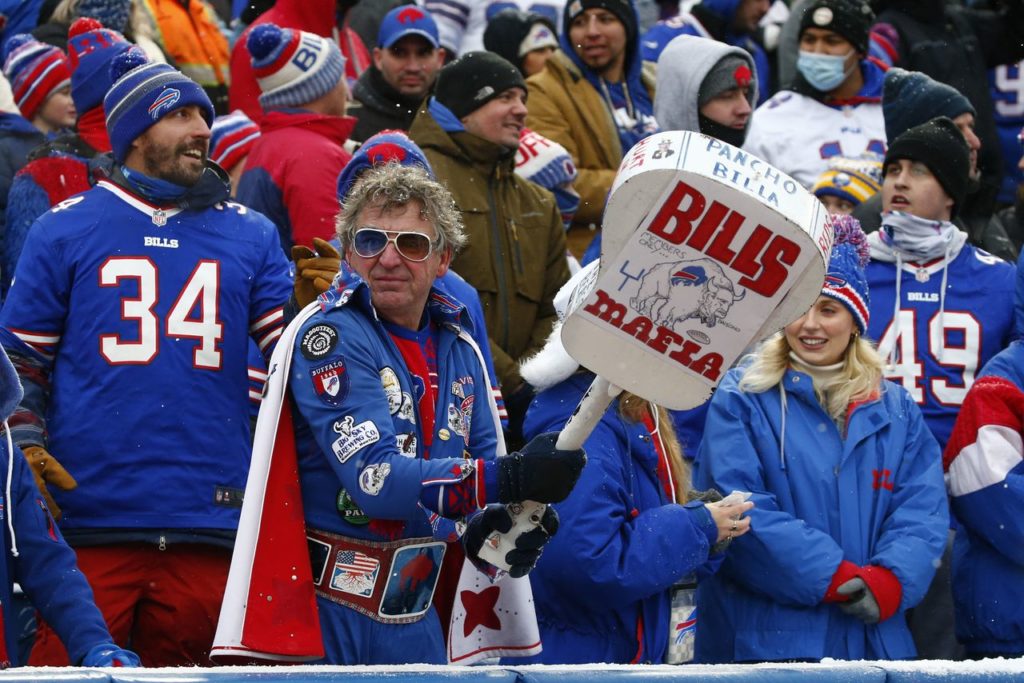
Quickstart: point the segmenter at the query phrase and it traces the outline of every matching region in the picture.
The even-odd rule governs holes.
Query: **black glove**
[[[536,564],[543,550],[543,546],[557,533],[559,522],[557,514],[553,508],[548,505],[539,525],[515,539],[515,549],[508,552],[504,559],[510,566],[509,575],[515,578],[527,575]],[[478,566],[488,563],[479,558],[480,549],[492,532],[508,533],[514,522],[506,506],[498,504],[492,504],[485,507],[483,511],[471,518],[462,537],[462,541],[467,557]]]
[[[497,458],[498,500],[503,503],[521,502],[528,500],[544,503],[555,503],[564,500],[572,490],[586,462],[584,449],[568,450],[558,450],[555,445],[559,433],[550,432],[534,437],[521,451]]]
[[[859,619],[867,624],[877,624],[880,620],[880,607],[875,597],[861,577],[855,577],[843,583],[836,588],[836,592],[850,597],[850,601],[838,603],[839,608],[845,613]]]

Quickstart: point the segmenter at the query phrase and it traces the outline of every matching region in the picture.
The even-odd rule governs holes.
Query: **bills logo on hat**
[[[397,16],[398,21],[403,24],[408,23],[412,23],[424,19],[425,16],[423,12],[417,8],[413,7],[408,7],[400,11]]]
[[[159,119],[165,112],[169,112],[173,107],[181,98],[181,92],[175,88],[166,88],[149,107],[147,111],[151,117],[155,120]]]

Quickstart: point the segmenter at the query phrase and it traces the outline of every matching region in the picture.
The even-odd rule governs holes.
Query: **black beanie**
[[[491,52],[475,51],[467,53],[443,67],[438,74],[434,95],[438,102],[445,106],[459,119],[471,113],[510,88],[519,87],[526,91],[526,85],[521,73],[512,63],[500,56]]]
[[[539,24],[546,28],[550,35],[549,44],[554,47],[558,46],[556,30],[550,19],[536,12],[527,12],[514,8],[507,8],[494,15],[488,22],[483,35],[483,45],[486,50],[497,54],[522,70],[523,57],[522,50],[523,42],[530,34],[533,27]]]
[[[920,162],[925,164],[953,202],[951,217],[955,217],[968,192],[970,169],[969,149],[962,133],[950,119],[943,116],[909,129],[890,143],[883,167],[883,178],[890,162],[901,159]]]
[[[567,37],[572,20],[587,9],[597,8],[604,9],[614,14],[623,24],[626,30],[627,43],[631,46],[635,44],[639,32],[637,14],[630,0],[568,0],[565,6],[563,14],[563,32]]]
[[[976,115],[976,111],[968,99],[952,86],[934,80],[923,73],[893,67],[884,76],[882,104],[887,139],[893,140],[913,126],[918,125],[938,116],[945,116],[953,119],[965,113]]]
[[[840,35],[852,44],[857,51],[863,54],[868,54],[869,30],[875,19],[874,14],[867,3],[860,0],[815,0],[807,5],[801,20],[800,35],[808,28],[816,28],[828,30]]]

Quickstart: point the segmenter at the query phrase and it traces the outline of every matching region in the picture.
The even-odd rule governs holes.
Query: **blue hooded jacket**
[[[810,375],[787,369],[779,385],[760,393],[740,391],[739,382],[746,368],[731,369],[713,397],[694,473],[694,487],[752,491],[751,531],[733,542],[719,572],[698,586],[697,662],[726,662],[840,659],[908,659],[917,654],[903,612],[923,599],[947,540],[948,513],[939,448],[916,406],[904,389],[885,380],[879,397],[850,407],[844,436],[818,402]],[[892,571],[903,589],[896,615],[871,626],[822,601],[842,560],[861,566],[876,565]]]

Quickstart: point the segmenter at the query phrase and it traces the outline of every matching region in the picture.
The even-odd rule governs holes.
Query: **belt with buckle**
[[[347,606],[381,623],[411,623],[420,620],[428,611],[438,582],[446,544],[428,537],[412,538],[388,542],[371,541],[352,538],[330,532],[307,528],[306,533],[317,596]]]

